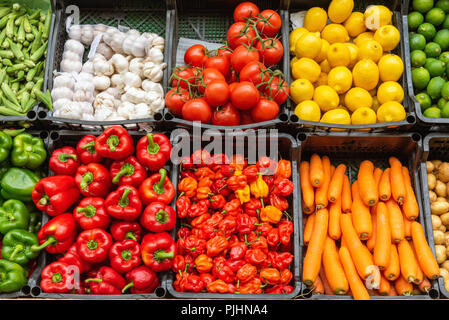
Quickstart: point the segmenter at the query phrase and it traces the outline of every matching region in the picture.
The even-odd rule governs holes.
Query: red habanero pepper
[[[262,268],[259,275],[262,281],[263,281],[271,285],[275,285],[279,283],[280,281],[280,273],[278,269],[270,267],[265,267],[267,268]]]
[[[228,266],[232,271],[236,273],[242,266],[246,264],[246,261],[242,259],[243,260],[229,260],[229,258],[226,262],[226,266]]]
[[[260,249],[265,253],[269,252],[268,251],[268,245],[267,240],[265,237],[254,232],[253,232],[248,235],[247,240],[250,242],[249,246],[253,249],[257,249],[256,248]]]
[[[211,191],[215,194],[219,194],[225,197],[227,197],[231,192],[231,191],[228,187],[227,189],[227,184],[225,180],[221,179],[219,180],[215,180],[212,186],[211,187]]]
[[[160,232],[162,233],[150,234],[145,235],[143,239],[141,244],[142,258],[143,263],[155,272],[159,272],[166,271],[171,269],[173,263],[173,259],[176,253],[176,246],[174,241],[170,235],[166,232]]]
[[[221,169],[220,169],[216,171],[215,170],[215,175],[214,179],[217,180],[226,179],[226,178],[223,174]]]
[[[80,274],[85,273],[91,270],[92,266],[91,264],[85,261],[79,256],[76,243],[75,245],[74,243],[67,251],[63,257],[58,260],[58,261],[67,263],[70,266],[77,266]]]
[[[96,228],[106,229],[109,225],[111,220],[109,216],[106,212],[104,206],[104,199],[97,197],[86,197],[88,198],[83,198],[73,212],[73,216],[82,229],[86,230]]]
[[[173,285],[174,289],[178,292],[186,292],[185,285],[189,274],[187,272],[183,272],[179,271],[176,275],[176,279],[173,283]]]
[[[262,223],[258,225],[256,231],[258,233],[262,236],[267,237],[270,232],[273,228],[273,226],[271,224],[267,223]]]
[[[226,259],[222,256],[217,256],[213,261],[212,275],[217,278],[222,280],[227,283],[229,283],[234,282],[235,278],[235,274],[231,269],[230,267],[226,265]]]
[[[185,265],[186,265],[184,256],[179,254],[175,256],[174,256],[172,268],[171,268],[173,272],[177,273],[178,271],[182,271],[181,272],[185,270]]]
[[[255,277],[257,276],[257,268],[253,265],[249,263],[247,263],[241,267],[237,272],[237,278],[240,282],[241,283],[245,283],[251,280]]]
[[[235,234],[233,234],[227,237],[229,245],[229,247],[230,247],[240,242],[240,241],[237,235]]]
[[[213,183],[213,181],[208,177],[207,177],[200,179],[198,182],[198,188],[205,187],[211,187]]]
[[[188,216],[192,218],[195,217],[199,216],[203,214],[207,213],[210,206],[210,201],[207,199],[203,199],[205,200],[201,200],[194,204],[192,204],[188,210]]]
[[[246,176],[249,183],[256,181],[258,177],[258,169],[256,165],[251,165],[247,167],[242,171],[242,174]]]
[[[180,239],[188,237],[190,234],[191,236],[191,230],[187,227],[182,227],[178,229],[177,234],[178,239]]]
[[[210,188],[208,187],[198,187],[196,191],[196,197],[198,200],[202,200],[207,199],[212,195],[213,195]]]
[[[293,292],[294,288],[293,287],[289,285],[284,285],[281,284],[274,286],[265,290],[265,293],[270,294],[288,294],[292,292]]]
[[[140,255],[141,255],[140,245],[135,240],[129,239],[121,242],[117,242],[112,245],[109,250],[109,258],[110,266],[116,271],[120,273],[126,273],[130,271],[134,268],[140,265],[141,261]]]
[[[204,289],[205,285],[203,281],[201,280],[200,276],[194,274],[190,274],[187,278],[185,283],[185,287],[186,291],[191,292],[198,293],[202,291]]]
[[[76,151],[79,156],[80,160],[82,164],[94,163],[98,163],[102,161],[103,157],[99,154],[96,152],[95,145],[95,141],[96,137],[92,135],[86,135],[79,141],[76,147]]]
[[[142,206],[137,189],[131,186],[125,185],[121,186],[115,191],[109,194],[104,203],[105,208],[108,214],[114,218],[127,221],[133,221],[138,218],[142,211]]]
[[[127,239],[131,239],[136,241],[140,243],[141,236],[142,232],[140,224],[136,222],[118,221],[114,221],[111,226],[110,231],[114,241],[123,241]]]
[[[209,166],[210,166],[213,171],[217,171],[218,170],[223,166],[230,164],[231,162],[227,155],[222,153],[215,153],[211,158]]]
[[[201,239],[194,235],[191,235],[183,239],[180,239],[180,243],[182,247],[185,252],[189,253],[195,258],[201,254],[206,253],[206,241],[203,239]]]
[[[274,252],[272,253],[275,253],[271,255],[271,262],[272,266],[280,270],[283,269],[287,268],[292,262],[294,257],[291,253],[287,252],[280,253]]]
[[[113,269],[106,266],[102,266],[96,273],[93,278],[89,278],[84,281],[89,284],[89,287],[92,294],[99,295],[117,295],[122,293],[122,289],[125,287],[126,283],[125,279],[117,272]]]
[[[265,156],[261,156],[257,162],[256,165],[258,169],[260,174],[265,175],[274,175],[276,171],[277,167],[277,162]]]
[[[216,256],[222,252],[224,250],[228,248],[228,243],[227,239],[223,236],[215,236],[215,237],[208,240],[206,245],[207,251],[207,255],[212,257]]]
[[[201,273],[200,276],[201,280],[205,283],[206,287],[207,285],[208,284],[214,281],[214,277],[209,273]]]
[[[210,235],[207,233],[206,233],[204,229],[197,228],[193,228],[192,230],[192,234],[200,239],[206,240],[210,239]]]
[[[152,270],[145,266],[142,266],[135,268],[126,274],[126,280],[130,282],[122,289],[122,293],[126,292],[131,287],[131,294],[145,294],[154,292],[159,285],[159,279],[156,273],[152,271]]]
[[[144,167],[139,163],[135,157],[131,156],[123,160],[116,160],[111,164],[110,169],[110,176],[112,179],[112,183],[120,186],[123,185],[130,185],[138,188],[141,184],[147,177],[147,173]]]
[[[276,247],[279,243],[280,239],[279,230],[278,228],[272,228],[268,233],[266,237],[267,238],[267,242],[270,247]]]
[[[256,264],[261,264],[267,257],[267,256],[261,249],[255,248],[257,249],[248,249],[245,255],[245,261],[249,262],[248,263]]]
[[[185,156],[181,158],[180,165],[180,171],[184,172],[186,170],[193,169],[195,166],[192,161],[192,160],[191,156]]]
[[[220,279],[218,279],[207,284],[206,287],[207,292],[212,293],[229,293],[229,288],[228,283]]]
[[[226,215],[223,220],[219,223],[218,228],[218,229],[223,231],[226,237],[227,237],[236,231],[237,225],[236,217],[228,215]]]
[[[293,224],[291,221],[284,220],[280,222],[278,226],[279,229],[280,241],[283,245],[287,245],[290,243],[291,239],[291,233],[292,235],[294,229]]]
[[[108,255],[108,251],[112,244],[112,239],[111,235],[102,229],[96,228],[94,229],[86,230],[79,234],[77,241],[77,247],[78,253],[82,259],[90,263],[97,263],[102,262],[107,259]]]
[[[79,167],[75,177],[75,181],[79,189],[84,196],[95,197],[101,197],[103,198],[107,196],[111,188],[111,181],[108,169],[104,166],[98,163],[91,163]]]
[[[269,199],[270,205],[274,206],[275,207],[281,211],[284,211],[288,209],[289,208],[289,204],[287,199],[284,197],[280,195],[276,194],[272,192],[271,194],[270,192]]]
[[[59,149],[54,150],[49,161],[49,168],[57,175],[65,175],[74,176],[80,164],[80,161],[74,148],[69,146],[64,147]]]
[[[210,164],[212,160],[209,152],[203,149],[198,149],[200,150],[196,150],[192,155],[192,163],[196,165],[198,167],[202,167]]]
[[[162,168],[165,164],[170,158],[172,147],[168,138],[168,137],[163,134],[159,133],[149,133],[140,139],[137,144],[136,149],[136,154],[137,158],[142,165],[146,167],[153,172],[157,171]]]
[[[215,173],[208,167],[201,167],[196,170],[194,174],[195,174],[195,177],[199,180],[206,178],[208,178],[212,180],[215,180]]]
[[[74,242],[75,239],[76,223],[71,213],[66,213],[57,216],[46,223],[40,230],[38,234],[39,246],[32,249],[35,250],[40,250],[44,248],[46,249],[46,251],[53,254],[62,253],[69,249]]]
[[[289,284],[291,281],[293,277],[292,272],[288,269],[284,269],[280,271],[280,283],[285,284]]]
[[[201,226],[201,230],[205,235],[205,240],[209,240],[209,239],[214,237],[219,231],[216,227],[212,225],[207,223],[207,221],[205,221]]]
[[[170,230],[174,228],[176,224],[176,212],[172,207],[160,202],[151,202],[145,209],[142,214],[140,218],[141,225],[148,230],[155,233],[161,232]]]
[[[196,180],[196,177],[193,172],[187,171],[182,171],[181,174],[181,179],[188,177],[192,178]]]
[[[260,210],[262,207],[261,201],[259,199],[251,198],[249,202],[244,203],[243,208],[243,212],[249,216],[258,217]]]
[[[210,214],[206,213],[205,213],[193,219],[191,222],[192,227],[197,228],[201,228],[202,226],[205,222],[207,220],[210,218]]]
[[[275,187],[273,191],[273,193],[278,194],[285,197],[289,196],[292,193],[294,189],[294,185],[292,181],[288,179],[284,178],[277,178],[274,183]]]
[[[239,286],[238,291],[241,294],[261,294],[262,292],[262,287],[261,289],[262,283],[260,279],[261,278],[255,277],[253,279]]]
[[[282,178],[289,179],[291,176],[292,172],[291,163],[289,160],[284,160],[282,159],[278,161],[277,170],[276,168],[275,178]]]
[[[233,155],[232,161],[230,165],[234,167],[236,170],[241,171],[247,166],[247,162],[242,154],[235,154],[237,155]]]
[[[271,192],[272,188],[273,190],[274,184],[274,180],[275,180],[273,176],[271,175],[265,175],[262,177],[266,184],[267,184],[268,188],[270,191]]]
[[[134,153],[134,143],[132,138],[126,129],[120,126],[111,126],[105,130],[100,136],[95,139],[95,149],[102,157],[117,160],[126,158]]]
[[[230,165],[223,165],[221,168],[221,173],[222,173],[224,177],[232,177],[234,174],[236,170],[235,167],[234,167]]]
[[[240,200],[238,199],[234,199],[228,202],[227,202],[223,208],[222,213],[229,215],[236,216],[242,212]]]
[[[210,199],[211,207],[215,209],[221,209],[225,206],[226,202],[226,199],[220,194],[216,195],[213,195]]]
[[[216,228],[223,219],[224,218],[223,215],[217,212],[216,211],[205,223],[206,225],[210,225]]]
[[[167,171],[162,168],[159,172],[144,180],[139,189],[140,196],[142,201],[145,206],[155,201],[159,201],[166,204],[170,204],[174,197],[175,193],[175,189],[171,181],[167,177]]]
[[[205,254],[201,254],[194,260],[196,270],[200,273],[207,273],[211,270],[213,266],[211,257]]]
[[[247,180],[246,176],[242,175],[235,176],[235,175],[227,179],[227,182],[228,188],[234,191],[245,188],[247,185]]]
[[[193,197],[196,195],[196,191],[198,184],[197,180],[191,177],[187,177],[182,179],[181,180],[178,184],[178,191],[180,191],[182,196],[184,195],[189,198]]]
[[[190,208],[191,204],[190,198],[189,198],[186,196],[182,196],[177,199],[176,204],[177,210],[177,214],[179,218],[184,218],[187,216],[189,208]]]
[[[40,286],[43,291],[47,293],[69,293],[73,288],[69,286],[74,282],[73,270],[70,270],[68,264],[64,262],[57,261],[48,265],[42,270]]]
[[[246,214],[241,214],[237,215],[237,232],[238,232],[242,234],[247,234],[256,229],[256,225],[258,221],[257,217],[252,217]]]
[[[246,244],[242,242],[238,242],[236,243],[230,247],[229,255],[229,259],[231,260],[235,260],[235,261],[243,259],[245,255],[248,248]]]

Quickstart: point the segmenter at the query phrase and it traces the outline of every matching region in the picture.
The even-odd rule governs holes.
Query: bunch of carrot
[[[412,185],[408,169],[395,157],[389,157],[390,167],[384,170],[375,167],[371,161],[366,160],[361,163],[358,172],[357,180],[351,185],[344,164],[340,164],[335,168],[331,163],[329,157],[313,154],[309,161],[302,161],[300,165],[300,174],[303,211],[307,218],[304,228],[304,242],[307,246],[303,267],[303,282],[318,294],[352,295],[356,299],[369,299],[370,295],[411,295],[418,290],[426,293],[430,288],[429,279],[439,278],[439,267],[427,243],[423,229],[419,222],[415,222],[419,214],[419,208]]]

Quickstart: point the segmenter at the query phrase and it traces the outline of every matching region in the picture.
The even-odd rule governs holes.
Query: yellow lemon
[[[348,112],[349,111],[343,110],[345,109],[337,108],[339,109],[334,109],[326,112],[322,117],[320,121],[320,122],[325,123],[340,124],[349,125],[351,122],[351,118]]]
[[[342,25],[338,24],[328,24],[323,30],[321,33],[321,37],[329,42],[329,44],[338,43],[343,43],[349,41],[349,36],[347,31]]]
[[[350,50],[349,49],[345,44],[341,43],[335,43],[331,45],[330,45],[328,50],[327,53],[327,61],[328,61],[331,68],[338,66],[347,66],[350,64],[351,60]]]
[[[329,86],[325,85],[322,85],[315,88],[313,99],[319,106],[322,111],[324,112],[337,108],[339,104],[339,97],[335,90],[333,89]]]
[[[380,104],[377,98],[377,96],[373,96],[372,99],[373,97],[373,102],[371,107],[376,113],[377,111],[380,106]]]
[[[295,45],[295,53],[298,58],[304,57],[313,59],[320,53],[322,44],[320,37],[320,33],[316,32],[317,33],[308,32],[300,37],[297,41]]]
[[[358,47],[363,41],[371,40],[374,40],[374,32],[368,31],[370,32],[364,32],[358,35],[353,41]]]
[[[331,68],[327,59],[325,60],[320,63],[320,67],[322,72],[326,73],[330,72]]]
[[[385,25],[391,24],[391,21],[393,13],[386,7],[382,5],[372,5],[367,8],[364,13],[365,19],[365,26],[370,30],[376,30],[381,27]]]
[[[385,54],[380,60],[378,64],[380,79],[383,81],[398,81],[401,77],[403,73],[404,69],[403,61],[399,56],[392,54]]]
[[[395,101],[391,101],[385,103],[381,105],[377,111],[377,117],[379,122],[386,122],[401,121],[405,119],[406,117],[406,113],[404,107],[399,103]]]
[[[400,41],[400,34],[398,30],[395,26],[391,25],[385,25],[376,30],[375,34],[374,35],[374,39],[380,43],[384,51],[390,51],[396,48]]]
[[[306,79],[313,83],[317,80],[321,72],[321,69],[318,63],[313,60],[309,58],[300,58],[292,67],[292,74],[295,79]]]
[[[351,116],[351,124],[355,125],[359,125],[372,124],[376,123],[377,119],[376,113],[370,108],[365,107],[361,107],[354,111]]]
[[[294,111],[295,115],[298,116],[299,119],[307,121],[316,121],[316,122],[320,121],[321,116],[321,112],[319,107],[317,103],[311,100],[307,100],[303,101],[297,105]]]
[[[314,58],[315,61],[319,63],[326,59],[327,57],[327,53],[330,45],[329,44],[327,40],[323,39],[321,39],[322,46],[321,47],[320,53]]]
[[[332,0],[330,4],[329,3],[328,11],[329,19],[334,23],[343,23],[350,16],[352,11],[354,7],[354,1],[352,0]]]
[[[306,100],[310,100],[313,98],[314,88],[312,84],[309,80],[305,79],[298,79],[294,81],[293,81],[290,87],[290,94],[293,101],[297,104],[301,102]]]
[[[360,43],[358,55],[359,60],[364,59],[370,59],[375,62],[377,63],[379,61],[383,54],[383,50],[381,45],[375,40],[368,40],[361,43]]]
[[[386,81],[388,82],[383,82],[379,87],[377,91],[377,98],[380,104],[383,104],[390,101],[395,101],[400,103],[403,101],[404,97],[404,93],[403,89],[400,84],[394,81]]]
[[[352,84],[352,75],[351,71],[347,68],[343,66],[339,66],[334,68],[329,72],[328,77],[328,85],[335,90],[338,94],[342,94],[346,92],[351,88]]]
[[[355,87],[351,89],[345,94],[345,105],[349,110],[353,112],[359,108],[361,107],[365,107],[369,108],[372,106],[373,100],[371,96],[368,91],[362,88],[356,87]]]
[[[308,31],[313,32],[321,32],[327,23],[327,14],[325,10],[319,7],[311,7],[307,12],[304,19],[304,26]]]
[[[289,39],[290,49],[290,53],[293,54],[295,53],[295,46],[298,39],[303,35],[309,31],[305,28],[301,27],[293,30],[290,34]]]
[[[379,80],[379,70],[376,64],[372,60],[368,59],[363,59],[357,62],[352,71],[354,84],[356,86],[368,90],[374,89],[377,85]]]
[[[358,47],[353,43],[348,42],[344,44],[348,47],[348,48],[350,52],[350,62],[348,66],[351,70],[358,60],[358,51],[359,51]]]
[[[323,85],[328,85],[328,74],[323,72],[321,72],[319,77],[317,81],[312,84],[316,87]]]
[[[363,13],[359,12],[352,12],[348,19],[344,22],[344,26],[348,32],[349,35],[354,38],[358,36],[360,34],[366,31],[365,22]]]

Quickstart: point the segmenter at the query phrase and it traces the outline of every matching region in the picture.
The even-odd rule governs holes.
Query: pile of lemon
[[[400,32],[391,24],[393,13],[386,7],[381,5],[369,6],[365,12],[353,12],[354,4],[353,0],[332,0],[327,12],[318,6],[308,10],[304,19],[304,26],[293,30],[290,35],[290,53],[296,56],[291,60],[292,75],[296,79],[291,85],[291,97],[297,105],[294,112],[301,120],[338,124],[351,124],[356,125],[405,120],[406,113],[402,103],[405,91],[397,81],[401,78],[404,68],[401,58],[389,52],[396,48],[400,41]]]

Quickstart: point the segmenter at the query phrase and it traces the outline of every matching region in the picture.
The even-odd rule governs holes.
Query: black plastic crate
[[[300,145],[300,154],[298,159],[309,161],[310,157],[314,152],[322,156],[327,155],[333,164],[343,163],[347,165],[347,171],[350,181],[356,180],[359,164],[364,160],[370,160],[374,163],[376,167],[388,167],[388,156],[395,156],[401,161],[403,165],[408,167],[420,209],[419,221],[423,227],[427,236],[425,213],[421,201],[421,188],[418,171],[422,150],[421,136],[416,133],[393,134],[359,133],[351,132],[353,133],[334,133],[331,135],[324,133],[299,133],[297,137]],[[436,299],[439,295],[438,285],[437,281],[432,281],[432,288],[427,295],[401,296],[394,297],[388,296],[372,296],[371,299],[376,300],[385,300],[398,299],[402,300],[411,299]],[[304,286],[302,296],[312,299],[322,299],[327,300],[340,299],[352,299],[352,297],[347,295],[328,295],[312,294],[310,289]],[[304,246],[303,253],[305,254],[307,250],[303,242],[303,229],[301,229],[301,245]],[[304,257],[301,255],[301,278]],[[302,208],[300,213],[302,216]]]
[[[294,260],[290,268],[293,275],[294,291],[289,294],[231,294],[209,293],[201,293],[179,292],[174,289],[173,284],[175,276],[172,271],[168,275],[166,285],[166,289],[171,296],[181,299],[268,299],[273,300],[292,299],[298,296],[303,288],[299,278],[301,270],[300,263],[300,257],[302,254],[302,249],[299,243],[299,236],[302,224],[302,215],[300,215],[299,182],[299,169],[297,161],[298,149],[297,143],[292,136],[280,132],[277,136],[270,137],[268,134],[263,139],[267,142],[267,146],[271,143],[277,143],[279,153],[283,159],[289,159],[292,163],[292,180],[295,186],[293,193],[288,197],[289,205],[289,210],[293,217],[294,231],[292,235]],[[259,131],[249,130],[244,132],[240,132],[236,134],[227,134],[217,137],[213,137],[213,139],[220,139],[224,146],[225,142],[232,143],[233,149],[225,152],[245,152],[246,157],[250,150],[256,152],[258,145],[253,139],[254,133],[259,133]],[[189,144],[191,153],[195,151],[198,146],[205,147],[210,139],[214,134],[203,133],[202,137],[190,134],[185,130],[179,129],[172,133],[171,142],[173,146],[180,141]],[[174,172],[172,182],[176,186],[180,179],[178,168]],[[176,229],[181,226],[181,219],[178,219]],[[213,150],[216,152],[222,152],[218,150]],[[262,139],[259,136],[255,139]]]
[[[173,30],[169,41],[172,42],[172,54],[168,64],[168,79],[173,72],[176,66],[176,56],[179,38],[182,37],[216,43],[224,43],[226,40],[227,29],[234,23],[233,18],[233,11],[237,5],[246,0],[214,0],[210,1],[200,0],[172,0],[175,6]],[[287,78],[289,58],[285,51],[288,46],[288,23],[289,15],[283,0],[254,0],[252,2],[259,6],[260,10],[271,9],[278,12],[282,21],[282,27],[278,34],[284,48],[284,54],[283,58],[275,68],[280,69]],[[251,124],[225,127],[209,124],[201,124],[201,128],[222,130],[229,129],[240,129],[278,127],[285,127],[288,123],[287,103],[286,102],[279,106],[279,113],[276,119]],[[164,108],[164,119],[170,122],[172,126],[191,127],[197,125],[191,121],[180,118],[169,112],[168,108]]]
[[[405,131],[410,129],[416,124],[415,110],[415,106],[412,100],[407,93],[406,61],[406,57],[408,53],[408,37],[403,30],[403,18],[401,15],[401,5],[398,0],[389,1],[387,0],[359,0],[354,2],[354,11],[364,11],[368,5],[383,5],[389,8],[393,12],[392,23],[399,31],[401,35],[399,45],[391,52],[397,55],[402,59],[404,66],[404,72],[398,82],[404,88],[404,99],[402,103],[406,111],[406,118],[402,121],[379,123],[363,125],[350,125],[332,124],[301,120],[293,113],[296,106],[293,100],[288,99],[287,108],[289,111],[289,123],[300,130],[311,132],[330,131],[337,129],[340,131],[364,131],[375,132],[398,131]],[[289,14],[308,9],[315,6],[319,6],[326,10],[331,0],[321,0],[312,2],[304,0],[285,0],[289,2]],[[290,59],[288,59],[288,70],[286,73],[288,83],[291,84],[294,80],[291,74],[291,70]],[[289,27],[287,37],[292,28],[288,19]]]
[[[169,68],[168,63],[171,55],[171,46],[170,35],[172,28],[173,10],[170,10],[172,0],[156,0],[152,1],[138,0],[124,2],[117,0],[110,1],[102,0],[97,1],[75,0],[66,1],[62,0],[56,0],[62,8],[57,16],[52,41],[53,53],[48,63],[49,67],[46,76],[48,80],[48,90],[53,89],[53,70],[59,70],[65,43],[68,38],[65,25],[67,17],[72,13],[69,9],[66,13],[66,8],[71,5],[75,5],[79,7],[80,24],[103,24],[116,27],[120,25],[136,29],[142,32],[154,32],[165,38],[164,55],[164,61],[168,65],[164,70],[163,80],[161,84],[166,92],[169,74]],[[37,115],[38,119],[45,128],[52,125],[62,129],[81,130],[101,130],[111,125],[121,125],[131,129],[138,129],[161,125],[163,117],[163,109],[155,114],[153,118],[110,121],[89,121],[54,117],[52,111],[40,107]]]
[[[41,273],[44,268],[50,263],[55,261],[55,255],[49,254],[46,250],[42,250],[39,256],[38,264],[32,278],[29,282],[29,288],[26,288],[32,298],[57,299],[107,299],[111,300],[136,299],[159,299],[165,297],[166,293],[166,280],[167,272],[159,273],[160,285],[153,293],[147,294],[128,294],[114,295],[70,294],[44,293],[40,287]],[[49,135],[48,144],[48,157],[50,157],[54,150],[63,146],[70,146],[75,147],[81,138],[86,135],[100,135],[103,131],[74,131],[62,130],[60,131],[51,131]],[[171,164],[171,162],[167,162],[165,169],[169,172],[168,176],[172,182],[175,177],[176,171]],[[141,130],[140,132],[129,132],[133,138],[135,143],[147,133]],[[47,213],[43,213],[43,225],[51,219]],[[174,238],[175,231],[174,229],[168,233]],[[48,177],[55,174],[49,169]],[[176,205],[173,200],[172,206]],[[67,212],[73,212],[69,210]]]

